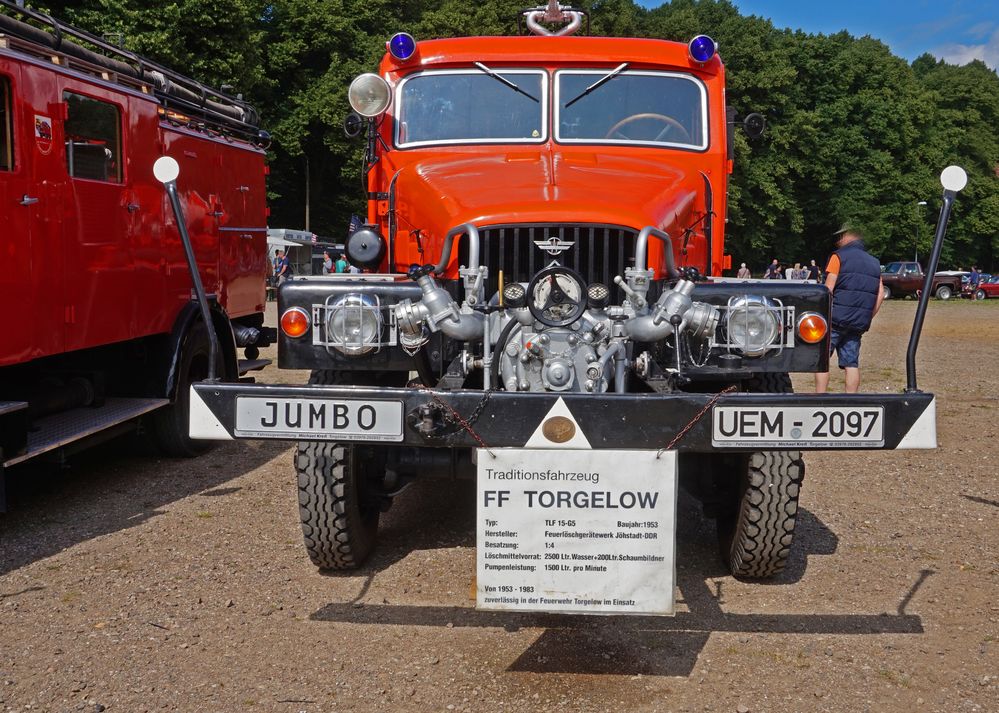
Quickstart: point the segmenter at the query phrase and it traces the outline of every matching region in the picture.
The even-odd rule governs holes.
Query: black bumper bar
[[[749,451],[775,448],[800,450],[927,448],[936,447],[935,401],[932,393],[831,395],[797,394],[605,394],[484,392],[471,390],[448,391],[398,388],[227,384],[196,383],[191,390],[191,437],[211,439],[258,438],[289,440],[382,441],[384,445],[454,447],[545,447],[553,444],[539,441],[542,425],[560,413],[564,418],[549,432],[562,439],[578,430],[587,446],[596,449],[653,449],[667,447],[683,429],[690,427],[673,446],[683,452]],[[316,433],[246,432],[237,429],[237,399],[266,399],[276,413],[288,403],[283,399],[303,399],[309,402],[401,402],[401,432],[397,438],[355,436],[345,437],[331,430]],[[784,437],[803,439],[766,445],[724,441],[712,424],[719,418],[726,418],[729,432],[737,415],[732,407],[742,407],[750,435],[760,430],[762,420],[773,436],[776,419],[785,409]],[[843,414],[832,418],[833,431],[838,428],[842,438],[832,443],[809,442],[793,420],[808,412],[793,409],[840,409]],[[880,413],[883,438],[863,440],[867,414]],[[859,438],[850,438],[853,431],[861,431]]]

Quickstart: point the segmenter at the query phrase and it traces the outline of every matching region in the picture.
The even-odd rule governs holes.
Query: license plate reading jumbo
[[[265,437],[287,436],[296,438],[329,437],[342,440],[384,441],[403,441],[403,401],[392,400],[319,399],[239,397],[236,403],[235,436]]]
[[[836,447],[847,448],[878,447],[884,445],[884,408],[880,406],[835,407],[719,406],[713,410],[712,445],[720,447]]]

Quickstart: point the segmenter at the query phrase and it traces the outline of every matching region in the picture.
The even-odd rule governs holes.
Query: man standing
[[[346,273],[348,269],[349,265],[343,254],[340,254],[337,259],[335,263],[335,273]]]
[[[810,261],[810,264],[807,269],[808,274],[807,279],[817,282],[819,281],[820,271],[814,259]]]
[[[736,276],[741,279],[749,279],[752,277],[751,272],[748,268],[746,263],[743,262]]]
[[[322,274],[326,275],[332,273],[334,268],[334,264],[331,256],[328,250],[323,251],[323,261]]]
[[[291,271],[290,260],[283,250],[279,249],[276,253],[276,258],[277,260],[275,272],[275,279],[276,285],[280,285],[291,276]]]
[[[780,265],[778,259],[774,258],[771,263],[768,267],[765,272],[764,279],[781,279],[780,270]]]
[[[858,393],[860,384],[859,356],[862,336],[869,329],[874,316],[879,310],[884,298],[879,261],[866,252],[860,232],[846,225],[836,235],[838,248],[830,258],[826,271],[826,286],[832,293],[831,336],[830,350],[836,352],[839,367],[845,371],[846,393]],[[825,393],[828,387],[829,371],[815,374],[816,393]]]

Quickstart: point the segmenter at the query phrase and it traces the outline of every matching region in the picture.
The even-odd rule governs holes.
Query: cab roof
[[[687,69],[706,75],[718,74],[723,66],[718,54],[704,64],[691,60],[685,43],[654,39],[595,37],[484,36],[418,41],[415,56],[400,62],[387,53],[382,63],[383,71],[401,73],[438,66],[469,65],[476,61],[488,64],[609,66],[613,67],[625,62],[634,66],[663,67],[674,69]]]

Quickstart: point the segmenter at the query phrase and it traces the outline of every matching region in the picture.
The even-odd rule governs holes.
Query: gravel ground
[[[682,496],[678,546],[679,613],[673,618],[584,618],[475,612],[469,591],[474,571],[473,489],[427,482],[412,487],[383,518],[380,547],[372,561],[357,573],[324,577],[312,567],[302,547],[290,446],[281,443],[231,442],[194,461],[155,459],[134,442],[112,442],[75,458],[67,470],[37,467],[17,472],[8,515],[0,515],[0,710],[80,711],[548,711],[999,711],[999,517],[996,345],[999,340],[999,301],[932,303],[921,351],[922,387],[938,394],[939,450],[810,454],[795,549],[789,569],[773,584],[746,584],[725,575],[715,555],[713,526]],[[864,389],[895,392],[904,385],[904,355],[914,301],[889,302],[863,346]],[[303,381],[306,374],[269,368],[261,380]]]

